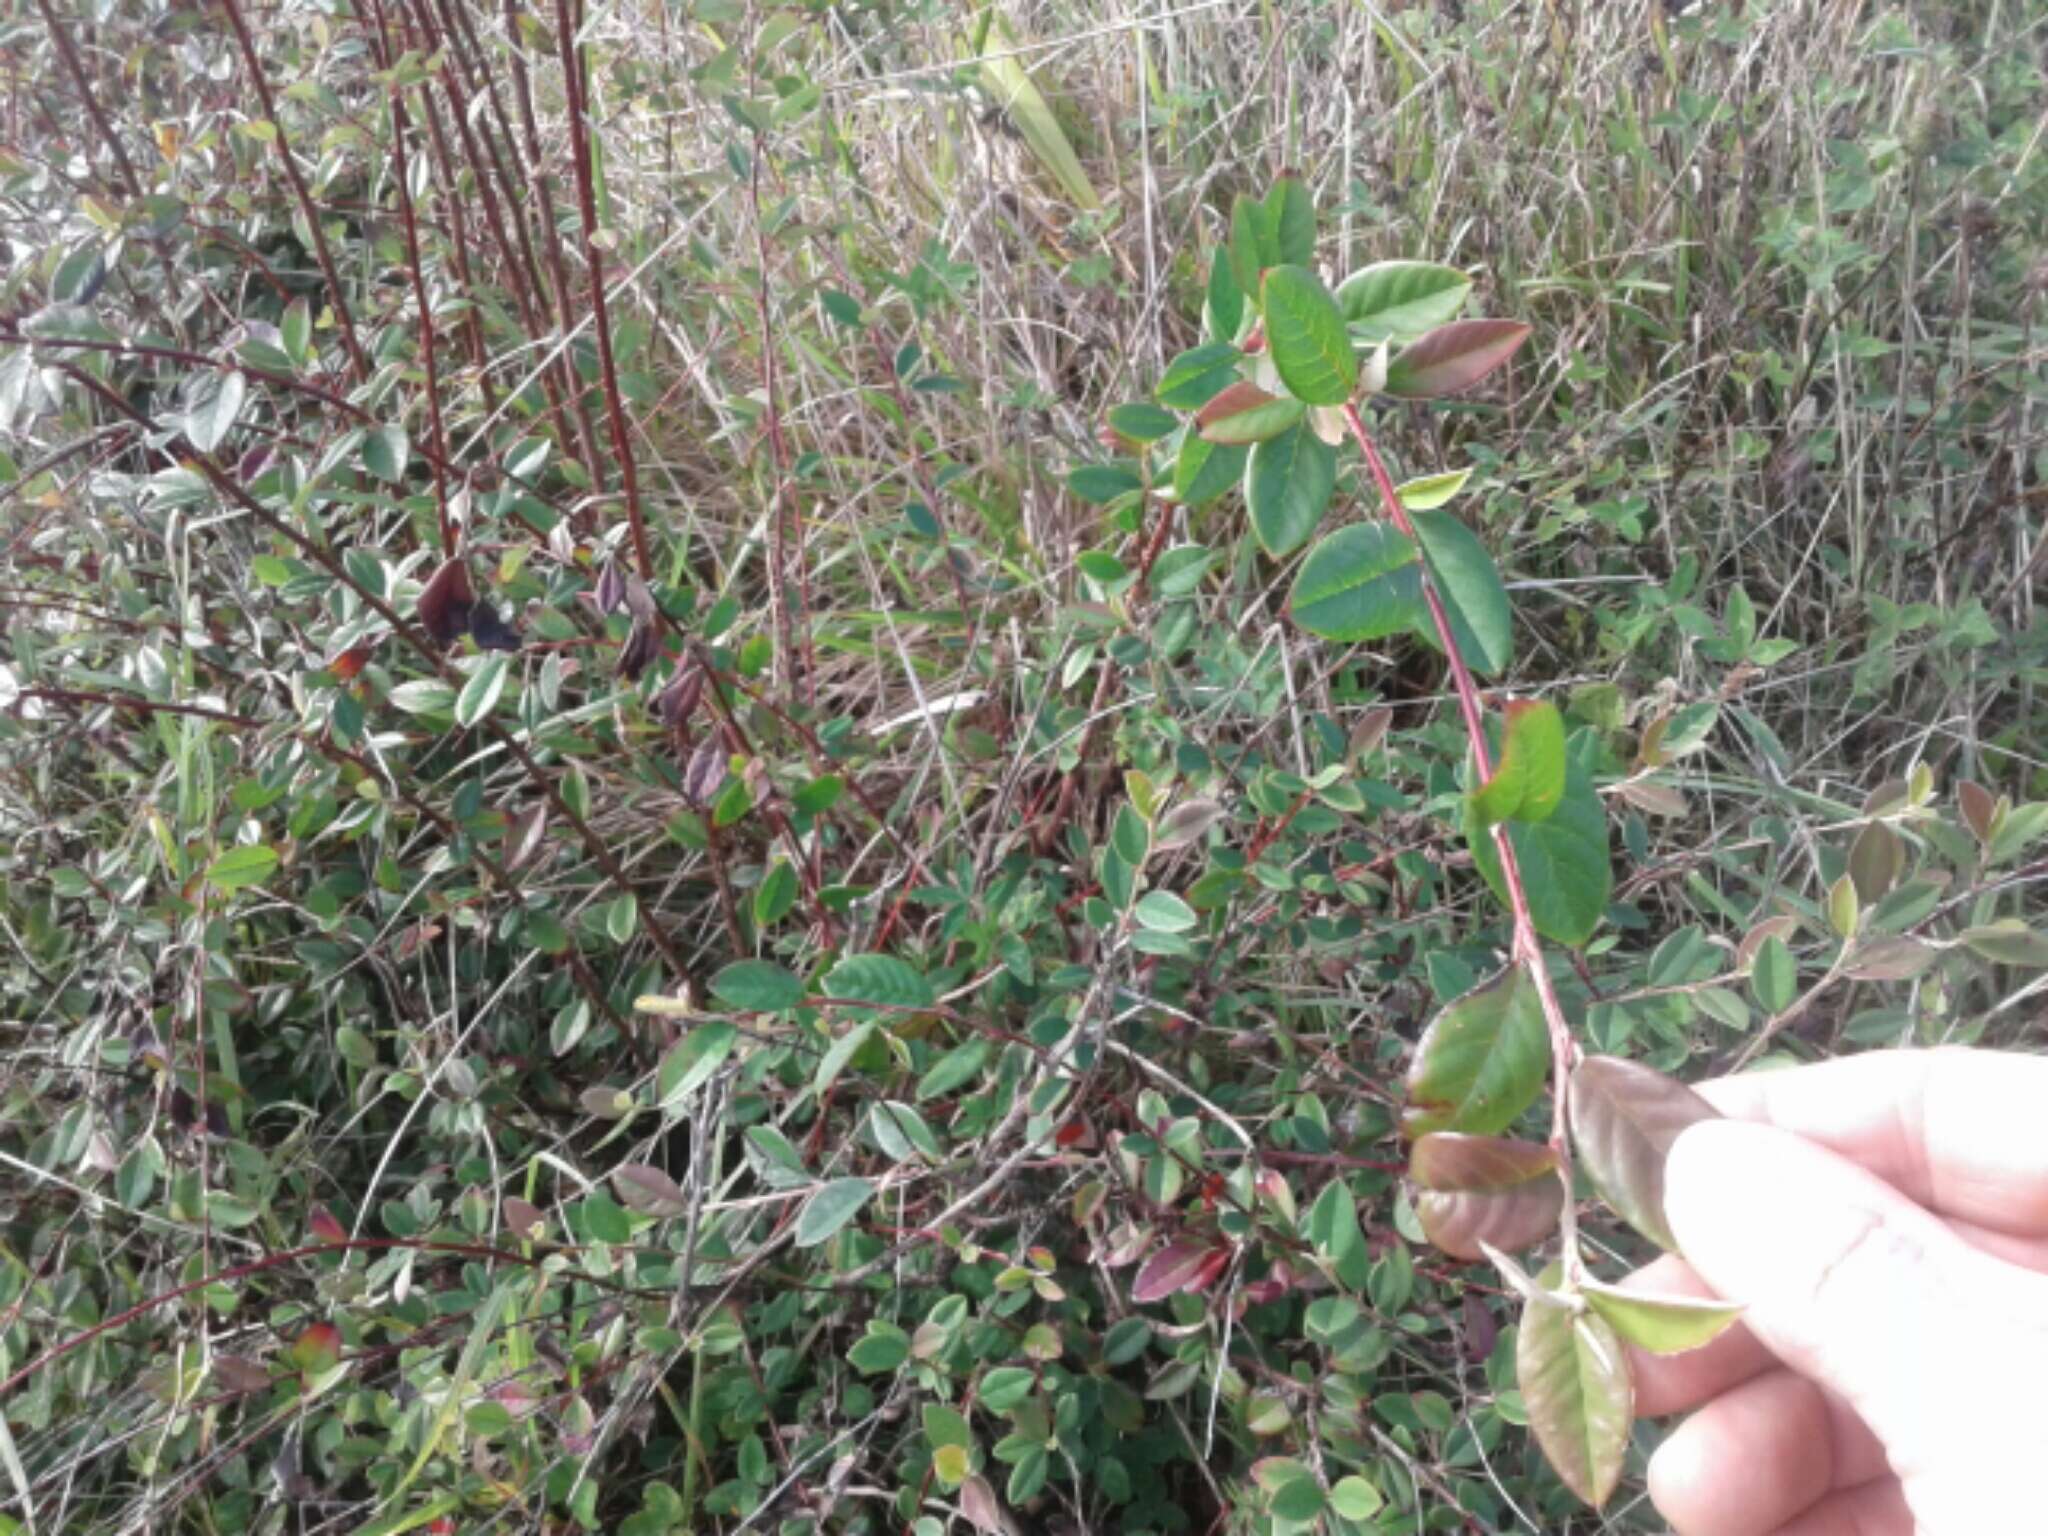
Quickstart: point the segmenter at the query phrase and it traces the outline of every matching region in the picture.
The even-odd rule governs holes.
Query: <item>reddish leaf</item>
[[[1970,780],[1960,780],[1956,786],[1959,809],[1964,820],[1980,844],[1988,842],[1993,831],[1998,799],[1980,784]]]
[[[418,600],[418,617],[422,626],[437,643],[445,647],[452,644],[469,629],[474,597],[466,562],[458,557],[444,563],[423,587]]]
[[[1677,1244],[1664,1213],[1664,1168],[1670,1148],[1685,1127],[1718,1115],[1710,1104],[1689,1088],[1647,1066],[1607,1055],[1584,1058],[1571,1076],[1570,1127],[1581,1165],[1603,1199],[1638,1231],[1668,1250],[1676,1251]]]
[[[344,1227],[323,1203],[314,1207],[309,1220],[310,1231],[316,1240],[323,1243],[338,1243],[346,1241],[348,1235]]]
[[[1872,906],[1891,890],[1904,870],[1906,850],[1900,837],[1886,823],[1874,821],[1865,824],[1852,845],[1848,861],[1848,871],[1861,902]]]
[[[333,1368],[340,1360],[342,1338],[338,1329],[330,1323],[316,1323],[305,1329],[289,1348],[290,1359],[306,1376],[316,1376]]]
[[[677,669],[670,684],[660,697],[659,708],[661,719],[668,728],[675,729],[686,723],[695,712],[701,700],[704,684],[704,674],[698,666],[686,665]]]
[[[546,1220],[544,1214],[528,1201],[518,1197],[508,1197],[503,1203],[503,1218],[506,1226],[518,1239],[530,1241],[546,1232]]]
[[[1482,1243],[1510,1253],[1533,1246],[1554,1230],[1563,1204],[1563,1185],[1556,1175],[1553,1149],[1539,1143],[1437,1132],[1421,1138],[1412,1150],[1409,1175],[1421,1187],[1414,1205],[1425,1236],[1442,1252],[1474,1262],[1485,1257]]]
[[[625,1165],[613,1171],[611,1179],[621,1203],[631,1210],[661,1216],[678,1215],[687,1209],[688,1201],[684,1192],[665,1172],[647,1165]]]
[[[1389,365],[1385,393],[1404,398],[1433,398],[1457,393],[1473,386],[1505,362],[1530,335],[1530,327],[1519,322],[1495,319],[1457,320],[1435,328],[1401,351]]]
[[[1299,420],[1305,409],[1301,402],[1288,396],[1275,396],[1247,381],[1241,380],[1225,388],[1202,408],[1195,419],[1201,436],[1208,441],[1221,444],[1257,443],[1277,436]]]
[[[1135,1304],[1149,1304],[1181,1291],[1198,1290],[1212,1281],[1228,1261],[1228,1250],[1215,1248],[1208,1244],[1187,1239],[1175,1239],[1149,1257],[1140,1268],[1132,1286],[1131,1299]]]
[[[345,682],[354,680],[361,672],[374,652],[374,646],[366,642],[348,647],[327,663],[327,670],[339,680]]]
[[[1467,1289],[1462,1299],[1460,1311],[1463,1324],[1463,1353],[1468,1361],[1475,1364],[1483,1363],[1490,1357],[1499,1334],[1499,1322],[1481,1294]]]

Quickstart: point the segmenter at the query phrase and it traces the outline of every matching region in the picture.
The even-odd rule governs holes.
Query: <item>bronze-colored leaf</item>
[[[1993,962],[2036,969],[2048,968],[2048,938],[2030,929],[2019,919],[2009,918],[1966,929],[1957,936],[1972,952]]]
[[[648,667],[660,653],[660,636],[654,625],[649,621],[636,619],[619,651],[616,670],[618,675],[630,682],[637,682]]]
[[[1988,842],[1992,833],[1998,798],[1981,785],[1971,780],[1959,780],[1956,787],[1959,810],[1965,822],[1980,844]]]
[[[1905,869],[1906,851],[1903,841],[1889,825],[1877,820],[1865,824],[1852,846],[1848,862],[1849,873],[1861,902],[1872,906],[1891,890]]]
[[[1419,1040],[1406,1083],[1409,1102],[1401,1127],[1410,1138],[1434,1131],[1460,1131],[1487,1136],[1505,1129],[1535,1100],[1550,1065],[1549,1039],[1536,988],[1521,965],[1513,965],[1443,1008]]]
[[[1788,915],[1776,915],[1761,920],[1747,932],[1737,946],[1735,958],[1735,970],[1742,971],[1747,969],[1765,942],[1774,936],[1788,944],[1798,928],[1798,919]]]
[[[1414,1206],[1423,1232],[1434,1246],[1454,1257],[1477,1261],[1486,1257],[1484,1244],[1511,1253],[1535,1245],[1555,1229],[1563,1204],[1563,1186],[1555,1171],[1555,1156],[1550,1146],[1526,1141],[1435,1132],[1419,1139],[1411,1154],[1409,1175],[1419,1187]]]
[[[688,1201],[684,1191],[664,1172],[649,1165],[629,1164],[613,1170],[611,1180],[621,1204],[634,1211],[661,1216],[679,1215],[687,1209]]]
[[[1864,815],[1874,817],[1899,809],[1908,804],[1911,798],[1910,786],[1905,779],[1891,778],[1880,782],[1866,797],[1863,808]]]
[[[683,798],[694,808],[705,808],[722,788],[728,773],[728,758],[715,741],[706,739],[693,751],[683,773],[681,787]]]
[[[451,645],[468,630],[474,595],[466,562],[457,556],[443,563],[422,589],[418,600],[417,613],[421,625],[436,642],[444,647]]]
[[[1569,1114],[1571,1133],[1582,1166],[1602,1198],[1635,1229],[1669,1251],[1678,1249],[1664,1212],[1664,1163],[1672,1145],[1687,1126],[1718,1115],[1711,1105],[1691,1089],[1648,1066],[1609,1056],[1585,1057],[1571,1075]]]
[[[546,1233],[546,1219],[544,1213],[530,1202],[518,1197],[507,1197],[503,1204],[503,1220],[508,1230],[519,1240],[534,1241]]]
[[[1543,1452],[1566,1486],[1596,1509],[1608,1499],[1619,1481],[1633,1418],[1633,1385],[1626,1352],[1611,1326],[1597,1313],[1576,1311],[1537,1297],[1524,1304],[1517,1343],[1517,1378],[1531,1428]],[[1553,1263],[1538,1280],[1547,1291],[1562,1284],[1561,1268]]]
[[[704,687],[704,674],[700,666],[684,665],[678,667],[670,684],[661,696],[659,703],[660,716],[664,724],[672,730],[686,723],[695,712],[701,700]]]
[[[505,831],[501,858],[502,866],[508,873],[518,870],[532,860],[544,842],[547,821],[545,803],[537,801],[531,807],[512,818]]]
[[[615,559],[607,562],[598,580],[595,595],[597,605],[601,613],[608,615],[618,610],[625,598],[625,577],[622,567]]]

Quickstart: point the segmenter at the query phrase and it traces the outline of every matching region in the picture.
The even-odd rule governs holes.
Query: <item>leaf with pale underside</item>
[[[1335,292],[1341,310],[1355,337],[1369,344],[1385,341],[1403,345],[1454,319],[1468,297],[1473,280],[1456,269],[1422,261],[1396,260],[1374,263],[1348,276]]]
[[[1570,1128],[1581,1166],[1602,1198],[1635,1229],[1670,1252],[1678,1249],[1664,1210],[1665,1162],[1671,1147],[1686,1127],[1718,1115],[1711,1105],[1693,1090],[1648,1066],[1610,1056],[1588,1056],[1573,1071],[1570,1087]]]
[[[1517,1382],[1532,1431],[1548,1460],[1569,1489],[1596,1509],[1605,1503],[1619,1482],[1633,1418],[1633,1386],[1626,1353],[1614,1329],[1599,1314],[1578,1312],[1538,1297],[1523,1306],[1517,1344]],[[1548,1291],[1562,1284],[1561,1267],[1554,1263],[1537,1280]]]
[[[1403,1132],[1413,1138],[1439,1130],[1490,1136],[1508,1127],[1535,1100],[1550,1066],[1550,1044],[1536,989],[1522,966],[1514,965],[1455,1000],[1438,1014],[1420,1038],[1407,1078],[1408,1107],[1403,1116]]]
[[[1455,1257],[1476,1261],[1486,1257],[1486,1247],[1511,1252],[1531,1247],[1553,1231],[1562,1208],[1563,1186],[1557,1176],[1554,1152],[1548,1145],[1519,1140],[1443,1132],[1421,1136],[1410,1153],[1409,1176],[1418,1187],[1414,1206],[1425,1236],[1440,1250]]]
[[[1743,1309],[1740,1305],[1707,1298],[1658,1296],[1587,1279],[1581,1281],[1580,1291],[1589,1305],[1629,1342],[1654,1354],[1669,1355],[1696,1349],[1712,1341],[1736,1321]]]
[[[1531,327],[1519,322],[1492,319],[1454,321],[1431,330],[1398,353],[1389,365],[1384,393],[1401,398],[1435,398],[1466,391],[1506,362],[1528,337]]]

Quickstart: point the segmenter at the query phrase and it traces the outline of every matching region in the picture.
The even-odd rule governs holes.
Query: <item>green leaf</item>
[[[1678,1246],[1664,1213],[1664,1169],[1669,1150],[1684,1128],[1718,1114],[1704,1098],[1662,1073],[1643,1064],[1609,1056],[1585,1056],[1572,1073],[1569,1100],[1570,1128],[1581,1166],[1602,1198],[1641,1234],[1674,1253]]]
[[[793,866],[784,861],[777,861],[770,868],[755,891],[753,902],[754,919],[758,928],[766,928],[777,922],[791,910],[795,903],[798,891],[798,878]]]
[[[1018,45],[1000,15],[986,31],[980,60],[982,83],[997,109],[1007,116],[1037,160],[1077,210],[1090,213],[1100,210],[1101,202],[1057,117],[1018,57]]]
[[[1323,1492],[1313,1475],[1304,1475],[1284,1483],[1272,1496],[1270,1508],[1276,1518],[1299,1522],[1314,1521],[1323,1511],[1326,1505]]]
[[[1200,919],[1192,908],[1178,896],[1162,891],[1153,891],[1140,898],[1134,909],[1135,919],[1145,928],[1160,932],[1175,933],[1184,932],[1196,926]]]
[[[1261,247],[1270,252],[1272,264],[1289,264],[1305,267],[1313,261],[1316,229],[1316,215],[1312,197],[1304,181],[1297,175],[1288,174],[1278,178],[1269,190],[1261,208],[1263,232]]]
[[[738,1040],[738,1029],[730,1021],[718,1020],[693,1028],[666,1053],[658,1069],[656,1087],[657,1102],[666,1108],[685,1097],[708,1080],[730,1055]]]
[[[264,881],[279,865],[279,855],[274,848],[259,844],[238,846],[224,852],[214,859],[207,869],[207,881],[222,891],[232,891]]]
[[[1546,819],[1538,823],[1510,822],[1504,827],[1512,845],[1533,921],[1539,933],[1559,944],[1576,947],[1590,937],[1602,917],[1613,886],[1605,811],[1578,751],[1568,753],[1564,796]],[[1468,813],[1466,834],[1477,868],[1504,906],[1509,902],[1494,833],[1478,826]],[[1591,740],[1584,731],[1577,739]]]
[[[877,1026],[871,1019],[857,1024],[838,1037],[820,1057],[814,1072],[813,1091],[821,1096],[827,1091],[846,1067],[875,1034]]]
[[[1154,563],[1148,579],[1151,590],[1161,597],[1184,597],[1196,591],[1215,560],[1215,552],[1202,544],[1183,544],[1171,547],[1162,553]]]
[[[1069,471],[1067,478],[1068,489],[1081,499],[1095,505],[1104,505],[1143,489],[1143,480],[1135,468],[1124,460],[1111,463],[1080,465]]]
[[[1320,1255],[1330,1263],[1340,1284],[1352,1291],[1364,1290],[1369,1274],[1370,1256],[1357,1215],[1354,1197],[1342,1178],[1337,1178],[1327,1184],[1311,1207],[1307,1221],[1307,1236]]]
[[[510,657],[502,652],[494,652],[489,654],[465,683],[456,699],[455,718],[459,726],[471,727],[489,716],[502,694],[508,673]]]
[[[1300,566],[1288,603],[1296,625],[1312,634],[1341,643],[1358,643],[1408,631],[1429,622],[1421,591],[1419,555],[1414,544],[1386,523],[1374,522],[1344,526],[1318,543]]]
[[[1310,405],[1336,405],[1347,401],[1357,386],[1358,366],[1338,304],[1314,273],[1298,265],[1275,266],[1264,275],[1262,293],[1268,345],[1276,369],[1294,397]]]
[[[937,999],[924,973],[897,957],[879,954],[848,955],[836,963],[823,979],[823,988],[830,997],[881,1005],[896,1009],[911,1010],[931,1007]]]
[[[1566,1486],[1596,1509],[1606,1501],[1619,1481],[1633,1417],[1633,1389],[1626,1354],[1612,1327],[1598,1314],[1578,1313],[1541,1297],[1532,1297],[1523,1305],[1517,1342],[1517,1380],[1532,1431],[1545,1455]],[[1562,1268],[1553,1262],[1537,1283],[1552,1292],[1562,1283]]]
[[[919,1158],[935,1166],[941,1159],[942,1153],[938,1140],[919,1111],[910,1105],[893,1100],[876,1102],[869,1110],[869,1126],[876,1142],[886,1154],[899,1163]]]
[[[979,1382],[978,1399],[982,1406],[994,1413],[1006,1412],[1024,1401],[1030,1394],[1036,1381],[1031,1370],[1023,1367],[1006,1366],[991,1369],[984,1373]]]
[[[744,960],[727,965],[712,978],[709,988],[715,996],[736,1010],[750,1012],[781,1012],[800,1006],[806,991],[800,978],[779,964],[763,960]]]
[[[1446,504],[1460,492],[1474,471],[1469,467],[1454,471],[1410,480],[1396,487],[1396,497],[1409,512],[1434,510]]]
[[[184,415],[184,432],[193,447],[203,453],[211,453],[220,446],[240,415],[246,397],[247,385],[245,376],[238,369],[218,369],[196,372],[188,377],[189,403]]]
[[[396,483],[402,479],[409,455],[409,439],[403,427],[395,425],[382,425],[366,432],[361,447],[362,466],[371,474],[388,483]]]
[[[1290,554],[1308,540],[1326,512],[1335,487],[1336,451],[1304,421],[1252,447],[1243,484],[1254,534],[1267,554],[1277,559]]]
[[[1384,393],[1401,398],[1435,398],[1467,390],[1507,361],[1529,336],[1531,328],[1519,322],[1491,319],[1455,321],[1437,327],[1404,348],[1389,364]]]
[[[389,697],[392,704],[406,713],[416,715],[438,715],[452,712],[457,696],[452,688],[436,679],[416,679],[394,687]]]
[[[1411,518],[1433,579],[1450,617],[1454,638],[1467,664],[1487,677],[1504,674],[1513,658],[1513,613],[1493,559],[1478,538],[1455,517],[1442,511],[1419,511]],[[1416,630],[1431,645],[1441,644],[1433,626],[1426,617]]]
[[[1233,340],[1241,326],[1245,305],[1245,290],[1240,286],[1232,269],[1227,247],[1219,246],[1212,251],[1209,276],[1205,296],[1205,321],[1209,334],[1222,341]]]
[[[2048,938],[2030,929],[2020,919],[2008,918],[1962,930],[1958,939],[1975,954],[1992,962],[2034,969],[2048,968]]]
[[[1189,508],[1201,506],[1219,497],[1238,483],[1250,451],[1248,446],[1237,444],[1216,444],[1191,432],[1183,441],[1174,466],[1173,489],[1176,499]]]
[[[1567,769],[1566,733],[1561,713],[1548,701],[1514,700],[1507,705],[1504,747],[1491,777],[1470,796],[1471,815],[1485,829],[1510,819],[1534,824],[1548,819],[1556,810],[1565,793]]]
[[[1424,1234],[1433,1245],[1452,1256],[1474,1261],[1485,1258],[1485,1245],[1512,1253],[1539,1243],[1555,1229],[1563,1204],[1564,1188],[1555,1171],[1555,1155],[1547,1144],[1438,1131],[1420,1137],[1411,1153],[1409,1176],[1419,1188],[1414,1207]]]
[[[1364,1478],[1355,1474],[1342,1477],[1329,1490],[1329,1505],[1340,1517],[1353,1522],[1363,1522],[1370,1519],[1384,1505],[1384,1497],[1376,1487]]]
[[[1402,345],[1455,318],[1473,286],[1470,278],[1453,268],[1420,261],[1396,260],[1372,264],[1347,277],[1336,292],[1339,307],[1355,336],[1370,346],[1385,340]]]
[[[895,1370],[910,1357],[911,1339],[901,1328],[878,1320],[869,1320],[866,1334],[849,1349],[847,1357],[848,1363],[863,1374],[878,1374]]]
[[[825,1183],[808,1199],[796,1222],[793,1244],[800,1248],[816,1247],[827,1241],[851,1221],[869,1201],[875,1189],[874,1180],[850,1176]]]
[[[1155,391],[1160,404],[1179,410],[1195,410],[1202,406],[1238,377],[1243,355],[1239,348],[1229,341],[1215,341],[1179,354],[1168,365]]]
[[[1263,204],[1248,194],[1239,193],[1233,201],[1227,250],[1233,277],[1240,290],[1249,296],[1259,292],[1262,272],[1278,260],[1269,240]]]
[[[1108,413],[1108,424],[1122,436],[1134,442],[1152,442],[1173,433],[1180,421],[1172,412],[1148,403],[1131,403],[1113,407]]]
[[[1757,1004],[1769,1014],[1779,1014],[1793,1002],[1797,986],[1797,964],[1782,938],[1772,933],[1758,948],[1751,964],[1750,985]]]
[[[1402,1117],[1402,1132],[1413,1138],[1429,1132],[1454,1131],[1490,1136],[1508,1127],[1527,1109],[1541,1089],[1550,1065],[1550,1043],[1537,989],[1522,965],[1512,965],[1457,999],[1438,1013],[1418,1042],[1406,1081],[1408,1107]]]
[[[1587,1278],[1580,1283],[1582,1296],[1624,1339],[1652,1353],[1666,1355],[1692,1350],[1711,1342],[1739,1318],[1743,1310],[1741,1305],[1703,1298],[1657,1296],[1616,1287]]]

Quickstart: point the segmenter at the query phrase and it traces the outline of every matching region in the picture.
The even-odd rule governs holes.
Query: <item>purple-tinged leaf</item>
[[[1452,1256],[1476,1262],[1486,1257],[1485,1246],[1512,1253],[1542,1242],[1555,1228],[1563,1203],[1563,1184],[1556,1175],[1553,1149],[1540,1143],[1453,1133],[1423,1135],[1412,1150],[1408,1176],[1419,1186],[1414,1206],[1424,1234],[1435,1247]]]
[[[1458,393],[1473,386],[1506,362],[1528,337],[1531,327],[1519,322],[1496,319],[1457,320],[1431,330],[1397,354],[1389,366],[1384,393],[1403,398],[1434,398]]]
[[[1664,1166],[1671,1146],[1686,1127],[1718,1115],[1711,1105],[1691,1089],[1645,1065],[1609,1056],[1589,1056],[1572,1072],[1569,1112],[1571,1132],[1580,1163],[1602,1198],[1639,1232],[1668,1250],[1678,1251],[1664,1211]]]
[[[1136,1304],[1150,1304],[1178,1292],[1198,1290],[1214,1279],[1228,1261],[1229,1251],[1207,1242],[1182,1238],[1173,1240],[1145,1260],[1133,1282],[1131,1300]]]
[[[687,1209],[688,1201],[684,1191],[664,1172],[649,1165],[627,1164],[614,1170],[610,1179],[622,1205],[633,1211],[660,1216],[678,1216]]]
[[[1240,380],[1221,391],[1196,413],[1196,423],[1201,436],[1212,443],[1245,444],[1261,442],[1280,434],[1299,421],[1306,409],[1299,400],[1270,394],[1249,381]]]

